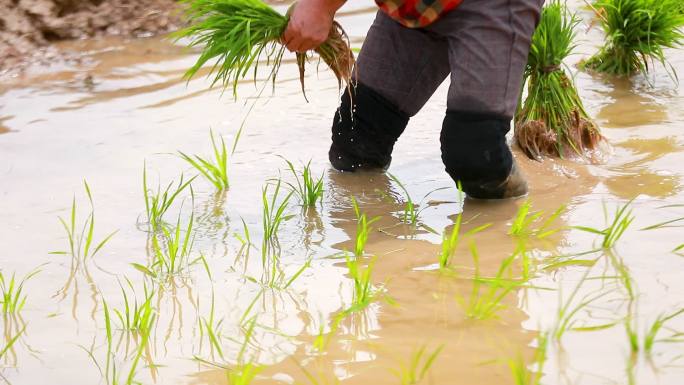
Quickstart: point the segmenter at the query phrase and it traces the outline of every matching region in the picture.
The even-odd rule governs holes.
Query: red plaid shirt
[[[387,14],[392,18],[408,28],[415,28],[424,27],[437,20],[440,16],[457,7],[463,0],[375,0],[378,6]]]

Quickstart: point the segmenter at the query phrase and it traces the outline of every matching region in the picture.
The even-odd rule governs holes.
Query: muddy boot
[[[347,90],[343,95],[340,108],[336,111],[332,127],[332,144],[329,151],[329,159],[333,167],[341,171],[372,170],[384,170],[388,168],[391,161],[391,154],[395,143],[405,128],[409,119],[408,115],[399,110],[390,102],[369,87],[358,82],[351,95]],[[352,109],[351,100],[355,103]]]
[[[501,199],[518,197],[526,195],[528,191],[527,183],[517,166],[507,145],[505,136],[510,128],[510,120],[498,116],[475,113],[448,111],[444,120],[441,136],[442,159],[447,172],[456,182],[460,182],[463,190],[469,198],[482,199]]]

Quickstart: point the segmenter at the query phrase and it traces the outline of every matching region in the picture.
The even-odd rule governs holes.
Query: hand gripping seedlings
[[[524,77],[528,84],[527,95],[516,114],[515,121],[515,138],[519,147],[532,159],[540,159],[543,155],[564,157],[575,154],[582,156],[595,148],[604,140],[596,124],[588,117],[574,84],[563,68],[563,61],[574,49],[575,26],[579,23],[579,19],[573,14],[558,0],[553,0],[544,8],[539,24],[533,36]]]
[[[658,62],[668,67],[676,77],[673,67],[669,65],[665,56],[665,49],[681,47],[684,43],[684,16],[681,0],[601,0],[596,3],[597,14],[606,36],[605,45],[593,56],[582,64],[585,68],[599,72],[617,76],[630,76],[640,73],[647,74],[652,68],[652,63]]]
[[[214,76],[212,84],[220,83],[226,88],[232,86],[234,96],[237,96],[237,85],[252,68],[255,76],[261,59],[265,59],[269,72],[266,80],[272,81],[274,86],[286,49],[281,41],[281,37],[289,21],[289,16],[281,14],[260,0],[183,0],[187,7],[185,13],[190,26],[174,34],[177,39],[190,38],[190,47],[203,46],[201,55],[195,64],[184,74],[187,79],[192,78],[202,66],[211,60],[217,59],[210,71]],[[314,50],[334,73],[341,88],[342,83],[349,84],[351,79],[354,57],[348,43],[349,39],[339,23],[334,22],[327,40]],[[309,58],[309,53],[296,53],[302,90],[304,94],[304,79],[305,65]]]

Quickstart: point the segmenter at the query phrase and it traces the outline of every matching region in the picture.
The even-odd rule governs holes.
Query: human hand
[[[326,40],[332,27],[333,20],[335,13],[343,4],[345,0],[301,0],[294,5],[290,15],[289,22],[283,34],[282,38],[284,43],[289,50],[293,52],[305,52],[318,47]]]

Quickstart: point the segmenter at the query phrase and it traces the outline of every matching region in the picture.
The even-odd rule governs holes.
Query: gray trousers
[[[380,11],[369,31],[357,60],[357,79],[383,96],[409,116],[415,115],[423,106],[449,74],[451,75],[447,104],[447,110],[489,114],[508,119],[512,118],[517,106],[524,68],[526,64],[531,38],[538,20],[543,0],[464,0],[461,5],[425,28],[414,29],[406,28]]]

